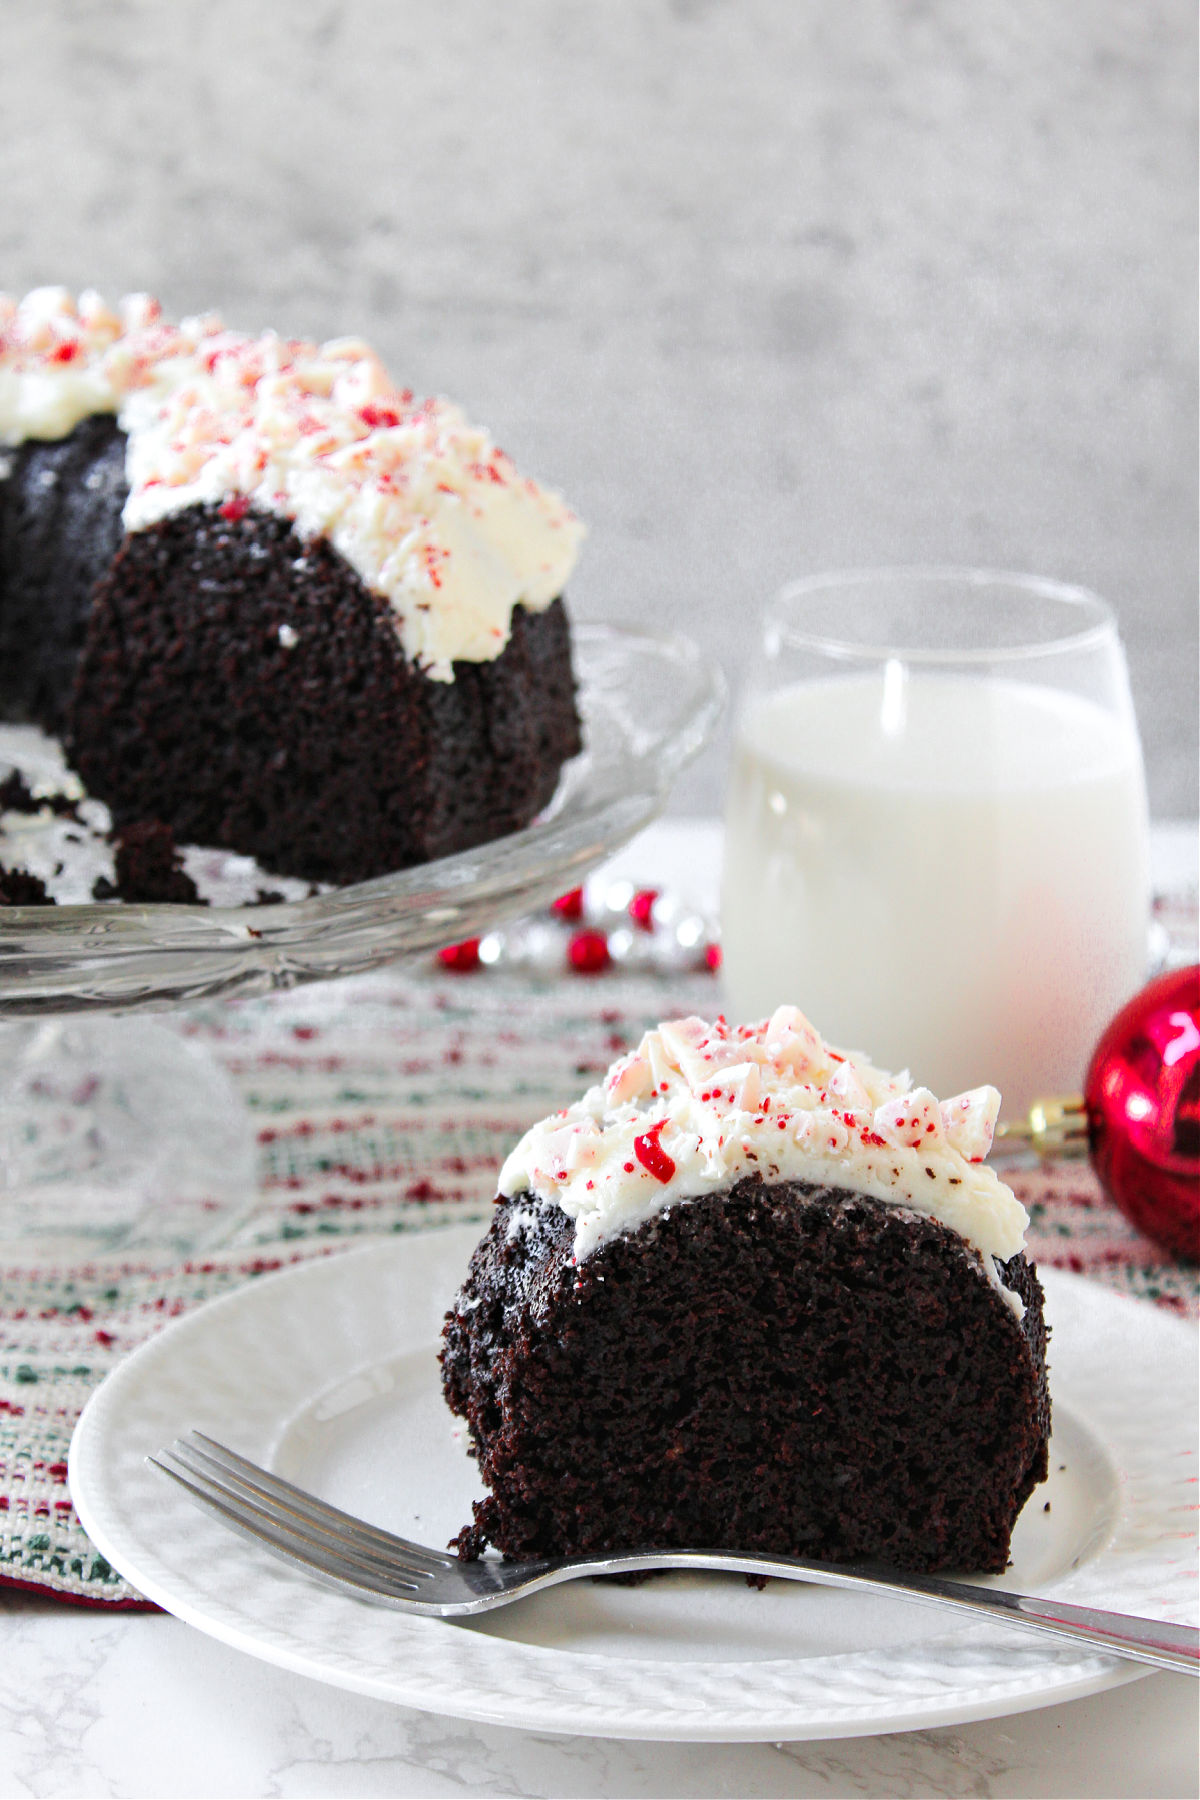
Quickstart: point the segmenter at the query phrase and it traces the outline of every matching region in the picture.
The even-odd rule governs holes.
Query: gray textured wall
[[[47,282],[157,290],[172,311],[217,307],[236,326],[371,336],[406,382],[459,398],[530,471],[566,491],[592,528],[572,598],[580,616],[651,619],[701,635],[736,677],[760,600],[785,578],[827,566],[915,560],[976,561],[1088,582],[1116,603],[1129,651],[1157,815],[1196,813],[1195,21],[1192,0],[390,0],[103,0],[0,0],[0,288]],[[716,807],[724,774],[720,747],[678,790],[680,809]]]

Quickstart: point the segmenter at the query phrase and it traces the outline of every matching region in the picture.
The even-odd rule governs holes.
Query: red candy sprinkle
[[[232,524],[241,520],[250,509],[250,499],[244,495],[235,495],[224,501],[218,509],[221,517]]]
[[[579,920],[583,915],[584,896],[582,887],[576,887],[555,899],[551,904],[551,910],[559,917],[568,921]]]
[[[652,908],[658,896],[658,889],[644,889],[636,892],[630,901],[628,907],[628,913],[637,928],[646,932],[653,932]]]
[[[722,963],[722,950],[720,944],[710,943],[705,947],[704,957],[707,968],[714,973],[720,970]]]
[[[444,947],[437,953],[439,964],[454,971],[463,973],[473,971],[480,966],[479,945],[481,940],[476,937],[457,944]]]
[[[596,974],[606,970],[611,960],[606,938],[603,932],[592,930],[585,930],[577,933],[572,937],[568,946],[568,959],[571,967],[575,972],[583,974]]]
[[[676,1163],[662,1148],[659,1138],[667,1123],[665,1119],[659,1121],[645,1133],[634,1140],[634,1152],[638,1161],[653,1176],[662,1183],[668,1183],[676,1174]]]

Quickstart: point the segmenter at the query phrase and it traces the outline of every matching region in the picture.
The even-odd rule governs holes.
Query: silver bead
[[[558,924],[534,918],[525,924],[522,934],[522,964],[535,974],[542,976],[552,976],[563,972],[566,960],[566,948],[569,936]]]
[[[656,967],[656,948],[654,940],[648,933],[626,925],[616,928],[609,932],[607,941],[610,955],[615,965],[631,972]]]
[[[673,892],[667,891],[658,894],[651,908],[651,922],[655,931],[670,931],[688,910],[680,897]]]
[[[694,951],[704,943],[707,930],[706,922],[701,915],[693,913],[686,915],[677,922],[674,931],[674,937],[682,948]]]
[[[629,905],[636,891],[634,884],[627,880],[619,880],[609,884],[596,898],[596,912],[595,923],[602,927],[606,918],[627,918]]]

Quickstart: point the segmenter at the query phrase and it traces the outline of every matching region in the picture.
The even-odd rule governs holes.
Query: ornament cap
[[[1041,1158],[1058,1158],[1066,1156],[1083,1156],[1089,1149],[1089,1132],[1086,1108],[1082,1094],[1035,1101],[1026,1119],[1001,1123],[996,1134],[998,1144],[1028,1146]]]

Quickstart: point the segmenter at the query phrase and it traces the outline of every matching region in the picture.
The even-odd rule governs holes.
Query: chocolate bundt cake
[[[338,882],[362,879],[485,842],[526,825],[551,799],[563,763],[581,748],[563,590],[582,530],[565,505],[527,478],[451,404],[396,389],[372,350],[355,339],[318,345],[226,331],[211,317],[167,325],[153,302],[136,297],[111,314],[96,297],[51,289],[0,304],[0,717],[33,722],[61,736],[90,794],[108,804],[117,827],[154,819],[181,841],[228,846],[289,874]]]
[[[508,1557],[611,1551],[657,1545],[756,1550],[838,1561],[865,1558],[917,1570],[1003,1570],[1017,1513],[1047,1471],[1049,1416],[1041,1287],[1022,1250],[1025,1210],[984,1165],[999,1097],[985,1088],[946,1102],[826,1045],[793,1007],[761,1025],[735,1029],[690,1018],[662,1025],[578,1103],[530,1130],[503,1167],[497,1211],[445,1324],[442,1358],[445,1398],[465,1421],[488,1493],[457,1541],[467,1557],[491,1544]]]

